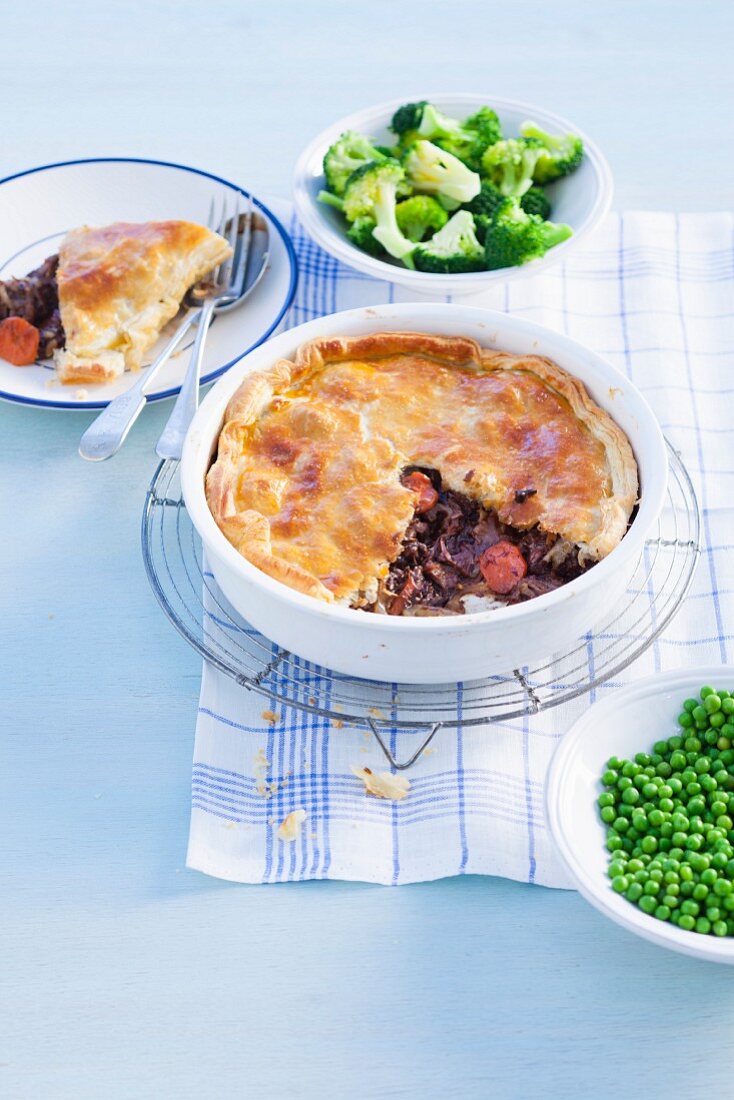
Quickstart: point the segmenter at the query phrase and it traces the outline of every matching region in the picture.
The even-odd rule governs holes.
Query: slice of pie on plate
[[[60,316],[65,339],[65,348],[54,351],[54,360],[60,382],[72,384],[102,382],[116,378],[126,369],[139,371],[146,351],[153,345],[165,324],[176,315],[186,291],[232,254],[227,241],[217,233],[195,223],[173,220],[141,223],[117,222],[104,227],[82,227],[69,231],[61,244],[56,278]]]

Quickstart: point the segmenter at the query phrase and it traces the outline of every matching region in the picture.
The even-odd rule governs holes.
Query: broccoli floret
[[[374,237],[373,232],[376,227],[376,222],[372,217],[363,216],[356,219],[349,227],[347,235],[351,242],[364,251],[378,258],[383,258],[386,254],[384,249],[378,240]]]
[[[343,208],[346,217],[351,223],[360,218],[368,217],[376,221],[373,236],[391,256],[406,261],[416,245],[402,234],[398,226],[395,210],[397,197],[407,193],[408,189],[403,169],[398,161],[390,159],[367,164],[356,170],[348,179],[344,193]]]
[[[425,195],[415,195],[397,204],[396,209],[396,216],[398,225],[403,234],[412,241],[419,242],[443,227],[448,222],[448,215],[442,206],[433,197]]]
[[[339,196],[343,195],[348,178],[353,172],[366,163],[385,159],[384,153],[372,144],[365,136],[353,131],[347,131],[340,136],[336,142],[331,145],[324,156],[323,167],[328,190]]]
[[[468,211],[460,210],[428,242],[417,246],[413,255],[413,260],[416,268],[421,271],[445,274],[461,273],[482,270],[485,266],[483,249],[475,234],[474,221],[473,217]]]
[[[484,106],[466,119],[463,124],[465,129],[475,132],[480,135],[486,146],[492,145],[503,138],[500,121],[495,111],[488,106]]]
[[[405,148],[416,141],[423,139],[431,141],[466,164],[473,170],[479,171],[482,154],[488,146],[501,138],[501,129],[498,117],[490,107],[482,107],[463,122],[448,116],[427,101],[417,103],[406,104],[397,111],[393,117],[391,128],[399,137],[401,147]]]
[[[525,212],[516,198],[507,198],[486,228],[485,239],[485,256],[487,269],[492,270],[521,265],[544,255],[547,250],[571,236],[573,232],[568,225],[551,223]]]
[[[533,142],[522,139],[505,139],[490,146],[485,152],[482,158],[482,168],[484,173],[495,186],[507,197],[522,196],[533,184],[533,174],[540,151],[539,147]]]
[[[537,215],[544,221],[550,217],[551,209],[550,201],[544,191],[539,187],[533,186],[523,195],[520,201],[520,204],[525,213]]]
[[[402,160],[408,181],[416,191],[442,196],[460,203],[468,202],[480,192],[480,176],[472,171],[456,157],[427,140],[418,140],[407,149]]]
[[[418,130],[423,116],[424,109],[430,105],[425,101],[406,104],[400,107],[394,114],[389,128],[396,134],[400,136],[409,132]]]
[[[500,190],[490,182],[485,180],[481,182],[481,188],[479,194],[466,205],[466,209],[476,216],[481,215],[485,216],[489,218],[493,217],[496,211],[503,202],[505,197]]]
[[[459,159],[474,171],[481,170],[482,156],[488,147],[502,138],[499,120],[492,108],[484,107],[467,119],[458,130],[446,134],[426,135],[436,144]]]
[[[583,143],[580,137],[570,133],[558,136],[551,135],[541,129],[536,123],[525,122],[519,127],[523,137],[538,143],[540,150],[534,169],[533,178],[537,183],[546,183],[566,175],[575,170],[581,163],[583,156]]]

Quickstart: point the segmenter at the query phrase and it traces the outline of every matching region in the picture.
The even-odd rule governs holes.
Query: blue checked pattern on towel
[[[398,803],[367,797],[350,765],[387,768],[378,747],[363,731],[330,725],[290,706],[277,706],[270,715],[268,700],[247,692],[213,669],[205,666],[195,744],[189,866],[231,880],[268,883],[313,878],[351,879],[396,884],[467,873],[493,874],[551,886],[569,885],[551,849],[543,815],[543,780],[557,739],[590,701],[584,698],[527,720],[463,731],[441,730],[428,753],[409,771],[409,796]],[[510,285],[499,285],[471,301],[558,329],[601,353],[630,376],[651,402],[670,440],[680,450],[695,484],[703,510],[706,548],[687,601],[664,635],[618,680],[602,686],[596,696],[658,670],[728,659],[734,608],[734,415],[734,216],[630,213],[610,216],[601,229],[562,267]],[[294,237],[301,267],[298,295],[286,323],[291,326],[337,310],[390,301],[411,300],[411,293],[353,272],[324,253],[305,236],[285,204],[275,204]],[[277,827],[290,811],[301,808],[308,814],[296,842],[277,838]],[[300,679],[307,699],[314,669],[292,657],[282,674]],[[401,734],[401,754],[407,754],[409,734]],[[458,685],[456,705],[460,717],[463,696]],[[589,662],[594,660],[594,637],[589,643]]]

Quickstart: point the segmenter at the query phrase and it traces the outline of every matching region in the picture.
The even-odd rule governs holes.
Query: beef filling
[[[391,614],[462,614],[465,610],[463,600],[467,596],[489,597],[508,604],[523,602],[557,588],[585,572],[586,567],[579,564],[578,548],[556,536],[544,534],[536,527],[522,531],[501,522],[494,511],[486,509],[465,495],[442,487],[440,473],[431,469],[410,466],[403,473],[402,482],[416,489],[415,472],[430,479],[437,498],[426,511],[417,511],[407,530],[400,553],[382,584],[377,606]],[[517,492],[526,498],[536,491],[524,486]],[[434,495],[428,493],[425,500],[430,501]],[[487,576],[493,580],[494,588],[487,581]]]
[[[50,358],[55,350],[64,347],[64,333],[58,308],[59,304],[56,272],[58,265],[58,255],[52,255],[45,260],[43,264],[23,278],[0,281],[0,321],[10,317],[20,317],[37,327],[40,333],[39,358]]]

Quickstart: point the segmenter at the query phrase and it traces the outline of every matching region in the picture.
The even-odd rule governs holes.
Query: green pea
[[[655,907],[654,914],[657,919],[665,921],[670,919],[671,911],[669,907],[664,904],[662,904]]]
[[[629,880],[626,875],[621,874],[613,877],[611,884],[614,891],[618,893],[624,893],[628,888],[630,884]]]
[[[643,894],[638,903],[640,909],[649,915],[653,914],[657,906],[657,902],[655,898],[646,894]]]
[[[714,688],[708,685],[705,685],[701,687],[699,694],[701,699],[705,700],[707,696],[711,695],[715,693]]]
[[[625,894],[625,896],[629,901],[634,902],[638,901],[644,893],[641,884],[633,881],[630,884]]]
[[[726,936],[728,931],[727,924],[724,920],[718,920],[712,925],[712,930],[715,935],[720,937],[722,936]]]
[[[709,887],[713,886],[716,882],[718,878],[718,874],[714,868],[710,867],[701,872],[700,882]]]
[[[602,821],[608,824],[614,822],[616,818],[616,812],[614,807],[610,806],[606,806],[601,809],[600,814]]]
[[[701,934],[708,934],[711,929],[710,921],[704,917],[700,917],[696,920],[695,927],[695,931]]]
[[[700,901],[705,900],[709,893],[708,887],[702,883],[698,883],[694,888],[692,896],[696,900]]]
[[[639,791],[633,786],[625,789],[622,794],[622,801],[629,805],[633,805],[639,801],[640,797]]]
[[[704,707],[707,713],[711,715],[721,710],[722,708],[722,701],[719,695],[714,692],[712,692],[704,698]]]
[[[692,931],[695,927],[695,920],[693,916],[688,916],[682,915],[678,921],[679,927],[687,931]]]

